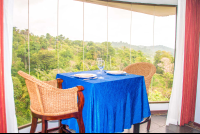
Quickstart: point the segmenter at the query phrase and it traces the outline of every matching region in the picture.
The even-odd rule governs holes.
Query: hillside
[[[171,55],[174,56],[174,49],[161,45],[153,46],[155,47],[151,46],[140,46],[132,45],[131,48],[137,51],[140,50],[147,56],[150,57],[154,56],[155,52],[159,50],[164,51],[170,52]],[[112,46],[115,47],[116,47],[120,48],[126,46],[124,47],[130,48],[130,45],[128,43],[120,42],[112,42]]]

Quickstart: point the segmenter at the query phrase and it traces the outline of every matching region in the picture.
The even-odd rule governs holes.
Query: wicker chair
[[[140,63],[135,63],[128,66],[123,69],[123,71],[127,71],[125,72],[132,74],[140,75],[144,76],[145,82],[147,93],[147,94],[149,93],[149,89],[152,77],[156,72],[156,68],[153,64],[149,63],[142,62]],[[151,117],[146,118],[144,121],[143,121],[137,124],[134,125],[138,125],[148,122],[147,125],[147,131],[151,130],[150,129],[151,121]],[[139,132],[139,130],[135,130],[134,128],[134,132]]]
[[[54,131],[58,129],[60,133],[66,132],[70,132],[66,129],[65,128],[66,126],[61,124],[61,120],[63,119],[70,118],[76,118],[79,126],[79,132],[81,133],[85,133],[85,129],[82,116],[82,111],[84,104],[84,97],[82,91],[85,89],[81,86],[79,86],[64,90],[58,88],[62,88],[62,84],[63,80],[59,79],[51,81],[41,81],[21,71],[18,71],[18,74],[24,78],[26,83],[27,88],[29,93],[31,103],[30,107],[32,114],[32,123],[30,132],[33,133],[35,132],[37,125],[38,118],[43,120],[42,121],[42,133],[46,133],[52,131],[50,130],[54,130]],[[59,120],[60,124],[60,126],[56,128],[48,130],[48,120]],[[78,97],[78,105],[77,102],[77,95]]]
[[[128,66],[123,69],[123,71],[127,71],[125,72],[132,74],[140,75],[144,76],[146,86],[147,94],[149,93],[149,89],[152,77],[156,72],[156,68],[153,64],[149,63],[142,62],[140,63],[135,63]]]

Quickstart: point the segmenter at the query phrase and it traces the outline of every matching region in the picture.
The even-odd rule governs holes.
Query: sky
[[[84,5],[84,41],[103,42],[108,40],[110,42],[127,42],[128,44],[135,45],[149,46],[156,45],[163,45],[174,49],[175,43],[175,26],[176,20],[175,15],[168,16],[164,17],[155,17],[154,21],[154,16],[136,12],[132,12],[132,22],[131,19],[131,11],[109,7],[108,10],[108,23],[107,20],[107,8],[108,7],[94,4],[86,3]],[[29,24],[30,32],[37,36],[46,35],[46,33],[50,33],[53,37],[57,35],[57,28],[58,28],[58,34],[61,34],[67,38],[71,40],[83,40],[83,3],[78,1],[72,0],[59,0],[58,23],[58,27],[57,25],[57,0],[29,0]],[[21,30],[28,29],[28,0],[14,0],[14,26]],[[108,31],[107,28],[107,23],[108,25]]]

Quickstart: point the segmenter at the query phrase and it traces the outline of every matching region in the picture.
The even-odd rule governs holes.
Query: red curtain
[[[4,54],[3,49],[4,51],[3,46],[3,0],[0,0],[0,133],[5,133],[7,132],[6,121],[5,105],[5,98],[4,83]]]
[[[196,97],[197,81],[198,68],[199,54],[199,43],[200,23],[200,0],[186,0],[186,5],[185,34],[185,42],[184,69],[183,84],[183,88],[181,114],[180,126],[184,126],[182,125],[187,124],[191,121],[194,122],[195,108]]]

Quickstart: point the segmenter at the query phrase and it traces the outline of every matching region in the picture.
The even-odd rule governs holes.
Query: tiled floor
[[[200,129],[198,128],[193,128],[188,125],[187,125],[183,127],[178,126],[174,125],[170,125],[168,126],[164,125],[166,124],[166,120],[167,116],[165,115],[154,115],[150,116],[152,117],[151,125],[149,133],[200,133]],[[147,123],[140,125],[140,133],[147,133],[146,126],[147,128]],[[50,128],[56,127],[58,126],[58,122],[56,121],[52,121],[48,123]],[[19,133],[29,133],[30,131],[30,127],[28,127],[24,129],[19,131]],[[36,132],[41,131],[41,124],[42,123],[38,124]],[[129,130],[125,130],[124,133],[132,133],[133,128]],[[73,133],[76,131],[72,131]]]
[[[152,120],[150,129],[149,133],[200,133],[200,130],[199,129],[195,129],[189,126],[190,125],[185,125],[184,127],[176,126],[177,125],[172,125],[166,126],[166,120],[167,116],[165,115],[152,115]],[[140,125],[140,133],[147,133],[146,126],[147,128],[147,123]]]

